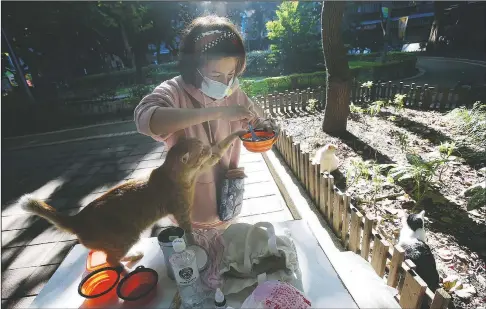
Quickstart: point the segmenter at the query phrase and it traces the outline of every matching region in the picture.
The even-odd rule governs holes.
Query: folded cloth
[[[267,281],[259,284],[252,293],[242,304],[241,309],[253,309],[257,308],[266,309],[304,309],[311,308],[311,303],[303,294],[303,293],[290,284],[283,282],[273,280],[275,281]]]

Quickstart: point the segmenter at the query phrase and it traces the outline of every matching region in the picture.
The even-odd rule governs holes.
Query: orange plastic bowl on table
[[[262,153],[270,150],[277,139],[277,134],[275,131],[269,132],[262,130],[254,130],[255,135],[258,137],[258,141],[253,141],[251,131],[239,137],[242,141],[243,145],[248,151],[256,153]]]

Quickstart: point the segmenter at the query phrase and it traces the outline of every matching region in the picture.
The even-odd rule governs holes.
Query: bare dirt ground
[[[454,129],[450,119],[444,114],[431,111],[419,111],[407,109],[397,112],[386,109],[374,117],[364,114],[352,114],[347,125],[348,133],[339,138],[329,136],[321,131],[323,116],[320,112],[287,118],[279,118],[279,123],[300,145],[302,150],[311,153],[311,159],[318,148],[328,143],[332,143],[338,146],[337,156],[340,160],[339,170],[333,173],[338,187],[352,195],[354,205],[367,213],[374,215],[378,222],[377,229],[394,245],[397,241],[401,224],[401,218],[404,214],[425,209],[427,240],[434,253],[443,285],[451,294],[456,308],[475,308],[486,305],[486,206],[467,212],[464,190],[486,180],[486,156],[483,150],[471,144],[458,143],[463,145],[454,152],[443,167],[440,180],[437,173],[433,176],[430,190],[418,205],[413,198],[410,185],[399,185],[386,176],[386,172],[377,173],[376,182],[371,178],[362,177],[358,179],[352,177],[352,171],[356,171],[357,162],[367,162],[368,169],[385,164],[408,165],[403,146],[404,138],[409,148],[420,154],[424,158],[439,157],[438,145],[448,142],[463,142],[465,137]]]

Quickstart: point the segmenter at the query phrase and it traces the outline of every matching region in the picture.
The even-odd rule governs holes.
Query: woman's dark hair
[[[243,40],[241,36],[233,23],[226,18],[211,15],[197,18],[185,29],[181,42],[179,53],[179,61],[178,65],[183,79],[187,84],[191,84],[197,88],[200,88],[203,79],[197,70],[208,60],[217,59],[228,57],[233,57],[237,58],[237,64],[235,72],[235,76],[239,76],[243,73],[246,63],[246,53],[244,47]],[[216,44],[203,51],[196,42],[196,38],[203,33],[216,30],[222,31],[227,33],[231,33],[231,36],[223,39]]]

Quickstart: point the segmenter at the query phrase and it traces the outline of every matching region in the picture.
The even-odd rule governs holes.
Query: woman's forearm
[[[222,117],[222,110],[218,107],[209,107],[207,108],[190,109],[174,108],[157,108],[153,114],[150,121],[150,130],[157,135],[163,135],[173,133],[203,122],[218,119]]]

